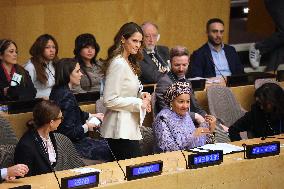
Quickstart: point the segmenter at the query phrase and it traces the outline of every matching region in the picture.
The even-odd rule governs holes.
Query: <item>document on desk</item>
[[[240,152],[244,150],[244,149],[245,148],[234,145],[226,143],[217,143],[213,144],[207,144],[203,146],[197,147],[189,150],[196,152],[202,152],[212,150],[222,150],[224,155],[227,154],[236,152]]]
[[[88,167],[84,167],[82,168],[72,169],[71,171],[76,173],[85,174],[83,173],[97,172],[101,172],[101,170],[99,169]]]

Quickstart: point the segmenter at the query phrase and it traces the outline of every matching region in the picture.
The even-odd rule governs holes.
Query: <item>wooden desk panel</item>
[[[203,188],[234,189],[249,189],[253,188],[262,189],[262,188],[277,189],[282,188],[284,184],[284,179],[282,179],[284,171],[284,157],[283,146],[280,155],[258,159],[250,160],[243,159],[243,153],[239,153],[227,155],[224,156],[224,162],[220,165],[191,170],[185,170],[177,172],[169,173],[166,172],[159,176],[130,181],[123,181],[123,175],[121,171],[118,167],[115,162],[113,162],[90,166],[99,169],[112,169],[114,173],[113,177],[116,181],[116,182],[99,187],[110,189],[142,189],[146,188],[181,189],[186,188],[199,189]],[[45,189],[53,188],[57,188],[57,184],[53,174],[48,174],[20,179],[12,182],[0,184],[0,189],[4,188],[13,187],[25,184],[31,184],[35,189],[45,185]],[[179,163],[182,167],[186,167],[180,152],[168,152],[170,153],[165,153],[142,157],[128,160],[120,161],[123,168],[128,165],[156,160],[163,160],[167,166],[166,158],[173,157],[179,158]],[[242,143],[251,144],[262,142],[260,139],[253,139],[233,143],[240,146]],[[59,179],[63,177],[70,176],[75,174],[69,170],[57,172]],[[278,139],[267,139],[265,142],[277,140]],[[282,138],[281,142],[283,145],[284,141]]]

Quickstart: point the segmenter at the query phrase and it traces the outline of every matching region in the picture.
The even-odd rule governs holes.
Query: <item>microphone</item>
[[[128,179],[126,178],[126,174],[120,164],[113,152],[110,147],[106,139],[102,137],[102,136],[99,130],[97,128],[96,132],[99,133],[99,134],[103,140],[106,144],[108,148],[112,155],[112,156],[115,160],[122,172],[124,176],[124,180]]]
[[[188,167],[188,163],[185,155],[181,147],[178,143],[175,137],[172,132],[172,131],[168,125],[168,123],[165,117],[164,116],[160,116],[160,119],[165,123],[167,127],[170,131],[171,135],[179,149],[182,154],[186,164],[186,170]]]
[[[57,181],[59,188],[60,189],[61,189],[61,186],[58,178],[54,169],[50,163],[49,165]]]
[[[47,161],[49,166],[57,181],[59,188],[60,189],[61,189],[61,186],[58,178],[55,171],[50,162],[48,158],[47,160],[46,157],[45,158]],[[39,140],[38,139],[38,138],[35,134],[34,132],[34,134],[35,140],[39,143],[40,147],[43,151],[45,153],[48,155],[48,151],[47,151],[46,147],[43,146],[43,144],[41,144]]]
[[[205,57],[206,55],[208,57],[210,61],[208,61],[212,63],[210,64],[213,64],[214,68],[216,68],[216,69],[220,74],[224,81],[227,87],[227,81],[225,77],[220,70],[216,65],[214,62],[214,61],[211,56],[208,55],[206,51],[205,53]]]

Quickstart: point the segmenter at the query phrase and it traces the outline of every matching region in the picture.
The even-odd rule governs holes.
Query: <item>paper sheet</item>
[[[239,152],[244,150],[244,148],[242,147],[236,146],[231,144],[225,143],[216,143],[214,144],[207,144],[203,146],[191,149],[191,151],[200,152],[204,152],[204,150],[223,150],[223,154],[228,154],[234,152]]]
[[[101,172],[101,170],[99,169],[88,167],[82,167],[84,168],[80,168],[69,170],[76,173],[85,174],[83,173],[97,172]]]

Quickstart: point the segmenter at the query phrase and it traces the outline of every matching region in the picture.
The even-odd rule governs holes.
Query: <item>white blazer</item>
[[[103,98],[104,100],[104,105],[107,109],[104,118],[103,124],[101,128],[101,133],[104,138],[122,139],[137,140],[141,140],[142,136],[140,130],[140,114],[142,103],[141,95],[139,92],[139,83],[138,76],[134,74],[132,70],[126,60],[120,55],[117,55],[111,62],[106,73],[106,78]]]

